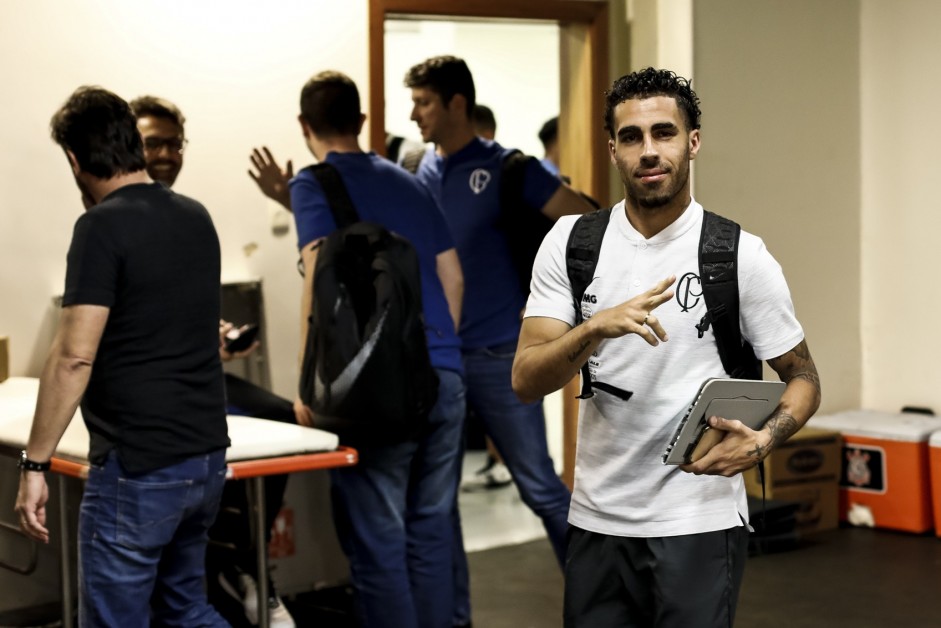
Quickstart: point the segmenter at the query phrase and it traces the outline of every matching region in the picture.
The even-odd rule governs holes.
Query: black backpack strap
[[[329,205],[338,228],[344,228],[360,221],[359,216],[355,209],[346,187],[338,171],[330,164],[322,162],[308,167],[321,186]]]
[[[386,152],[387,158],[393,162],[397,162],[400,150],[405,138],[400,136],[387,136]]]
[[[718,352],[724,368],[733,378],[748,379],[761,379],[761,364],[756,358],[751,346],[742,339],[739,321],[738,246],[742,227],[733,221],[705,210],[700,243],[699,260],[700,280],[707,312],[696,327],[701,339],[711,324],[716,338]]]
[[[413,174],[417,174],[418,169],[426,151],[426,149],[422,148],[410,151],[404,155],[400,164],[404,169]]]
[[[593,280],[602,242],[611,214],[610,207],[581,215],[576,221],[570,233],[566,249],[566,267],[572,289],[573,302],[575,309],[576,326],[583,322],[581,303],[585,292]],[[581,394],[577,397],[583,399],[593,396],[591,379],[587,359],[581,369],[582,385]]]

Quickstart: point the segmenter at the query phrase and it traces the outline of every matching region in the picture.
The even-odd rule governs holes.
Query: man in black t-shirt
[[[223,380],[218,348],[220,253],[216,232],[204,206],[151,181],[145,171],[141,137],[127,102],[102,88],[84,87],[77,89],[52,119],[52,138],[64,149],[87,210],[76,223],[69,252],[63,307],[56,337],[43,371],[32,430],[20,464],[22,471],[16,506],[24,532],[37,540],[48,541],[45,505],[49,495],[43,472],[79,403],[90,435],[90,468],[79,517],[80,626],[171,625],[228,626],[207,602],[203,586],[207,528],[214,521],[225,478],[225,449],[228,445]]]

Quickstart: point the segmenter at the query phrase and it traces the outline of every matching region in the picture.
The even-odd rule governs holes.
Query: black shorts
[[[747,555],[748,527],[740,526],[726,530],[683,536],[644,538],[609,536],[570,527],[565,570],[564,628],[731,628]]]

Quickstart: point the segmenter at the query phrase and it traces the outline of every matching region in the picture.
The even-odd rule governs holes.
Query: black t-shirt
[[[70,248],[63,305],[99,305],[111,308],[81,407],[91,438],[89,459],[99,464],[113,447],[125,469],[135,474],[170,465],[189,457],[228,446],[223,375],[218,349],[218,329],[220,309],[220,246],[209,214],[200,203],[175,193],[158,183],[128,185],[116,190],[77,219]]]

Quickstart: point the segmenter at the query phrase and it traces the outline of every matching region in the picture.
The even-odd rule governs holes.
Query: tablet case
[[[786,386],[784,382],[738,379],[723,379],[716,378],[708,380],[702,385],[696,398],[679,424],[662,457],[663,464],[686,464],[696,461],[723,437],[722,431],[708,429],[708,417],[718,416],[732,420],[739,420],[751,429],[760,429],[775,409]]]

